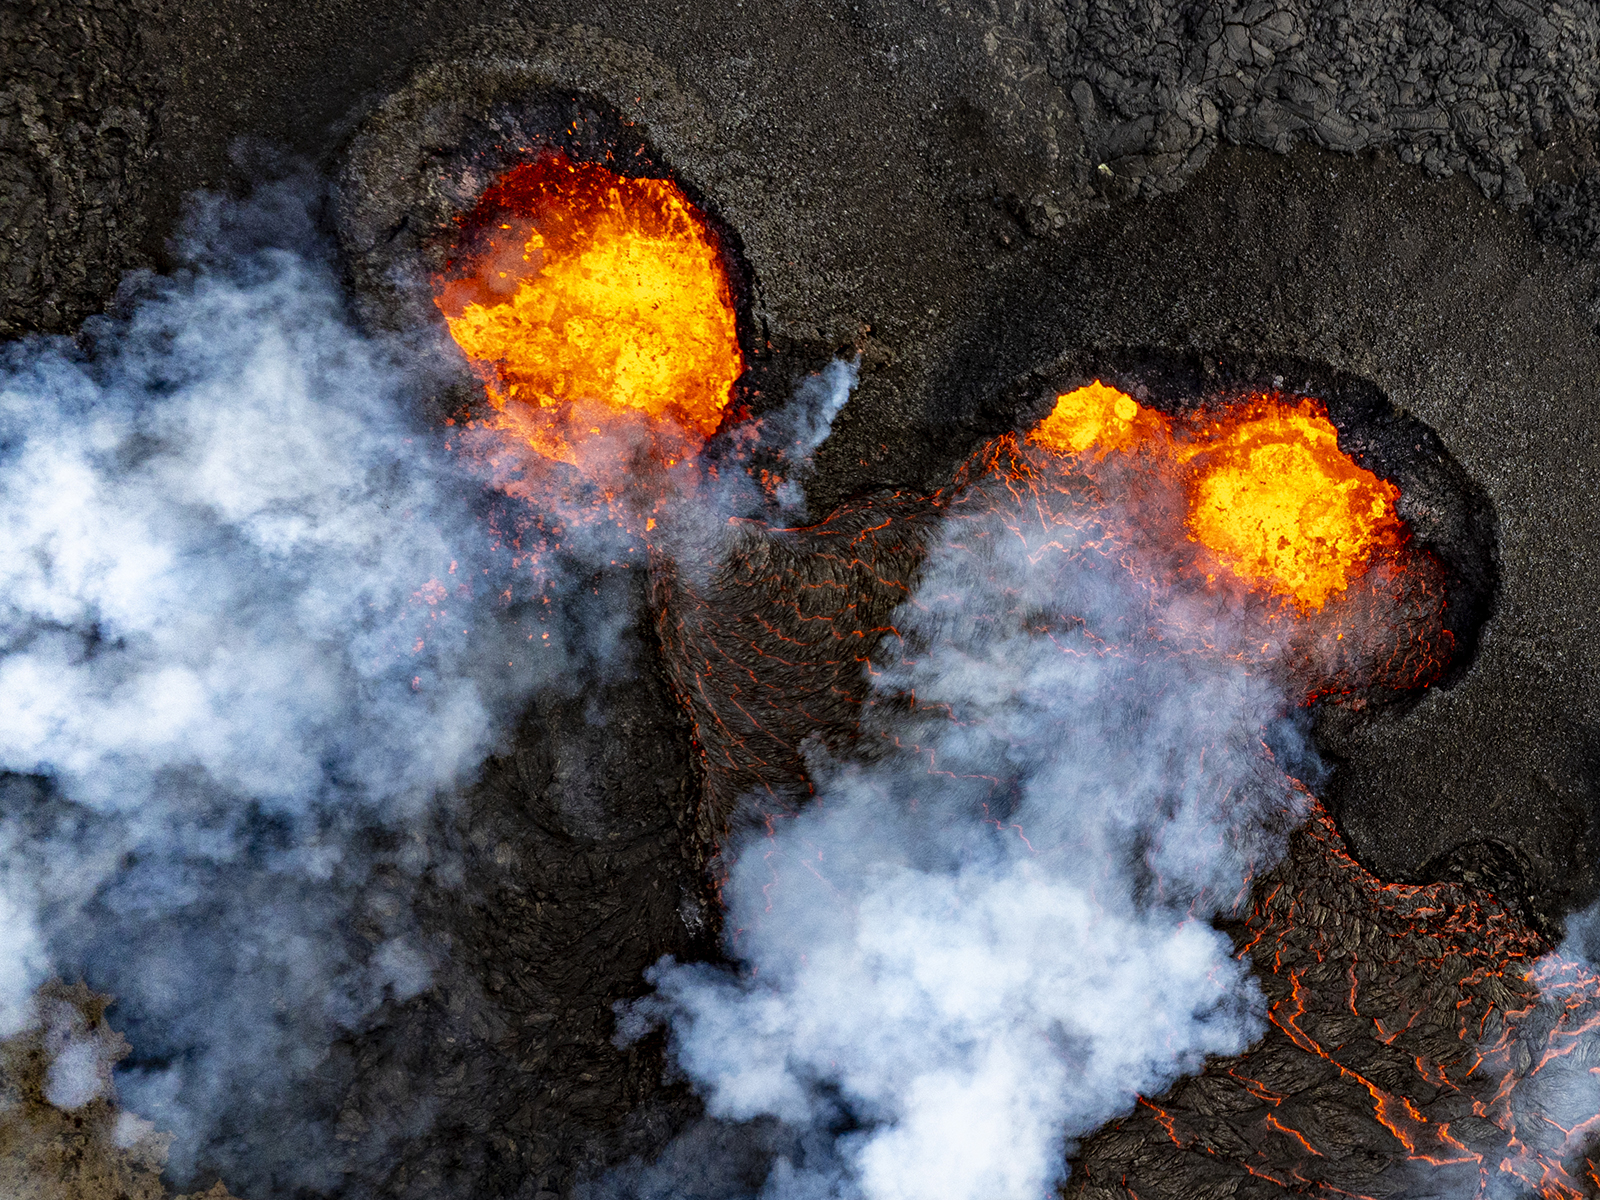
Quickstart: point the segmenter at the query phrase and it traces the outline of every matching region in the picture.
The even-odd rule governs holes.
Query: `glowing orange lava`
[[[669,180],[629,177],[552,152],[508,172],[489,187],[465,226],[469,249],[436,280],[436,299],[455,341],[478,369],[499,419],[493,424],[547,457],[581,466],[626,455],[644,438],[669,459],[692,451],[718,428],[743,365],[729,280],[713,232],[679,187]]]
[[[1400,491],[1356,464],[1338,448],[1337,433],[1325,413],[1310,399],[1292,407],[1279,400],[1262,400],[1244,418],[1217,423],[1193,465],[1188,525],[1192,536],[1212,550],[1220,560],[1242,578],[1264,582],[1277,594],[1291,595],[1305,608],[1320,609],[1330,596],[1345,591],[1352,577],[1365,569],[1375,547],[1397,543],[1402,535],[1395,507]]]
[[[1259,396],[1198,422],[1180,425],[1099,380],[1059,396],[1053,411],[1030,433],[1029,441],[1062,454],[1156,451],[1187,471],[1187,529],[1190,539],[1206,547],[1221,565],[1246,581],[1293,600],[1303,611],[1317,611],[1367,569],[1377,549],[1398,547],[1404,537],[1396,509],[1399,490],[1353,462],[1338,446],[1337,432],[1320,403],[1307,399],[1294,404],[1279,396]]]
[[[1052,411],[1035,429],[1028,440],[1062,454],[1081,454],[1093,447],[1099,455],[1114,450],[1129,450],[1156,430],[1150,416],[1133,398],[1097,380],[1060,396]]]

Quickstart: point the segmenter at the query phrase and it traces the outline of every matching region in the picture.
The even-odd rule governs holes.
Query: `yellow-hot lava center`
[[[502,425],[545,456],[579,463],[584,441],[642,426],[666,437],[674,448],[687,449],[717,429],[743,365],[729,280],[714,233],[678,186],[669,180],[631,177],[551,152],[504,174],[485,193],[467,226],[478,226],[472,248],[436,281],[436,299],[455,341],[480,370],[492,405],[508,418]]]
[[[1320,403],[1306,398],[1295,404],[1278,395],[1259,395],[1180,429],[1172,420],[1099,380],[1061,395],[1051,413],[1028,436],[1033,443],[1067,455],[1151,452],[1187,474],[1187,527],[1190,538],[1206,547],[1221,565],[1247,581],[1294,600],[1305,611],[1319,610],[1367,568],[1377,549],[1399,545],[1405,534],[1396,510],[1399,490],[1355,462],[1338,447],[1337,432]]]

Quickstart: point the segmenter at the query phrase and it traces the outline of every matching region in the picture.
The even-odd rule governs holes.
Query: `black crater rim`
[[[607,101],[593,94],[569,90],[553,90],[515,100],[500,101],[471,123],[454,150],[440,154],[440,169],[480,181],[466,202],[433,225],[432,236],[421,239],[422,256],[432,273],[441,270],[450,254],[460,249],[460,237],[484,192],[506,173],[551,152],[563,153],[574,162],[600,166],[623,177],[667,180],[680,189],[705,221],[724,266],[739,327],[741,349],[749,359],[756,347],[751,310],[755,288],[751,269],[737,232],[718,210],[713,200],[675,169],[653,143],[645,127],[624,116]]]
[[[1453,654],[1440,674],[1423,687],[1366,698],[1384,707],[1416,700],[1428,689],[1448,690],[1466,678],[1476,658],[1485,626],[1494,614],[1500,590],[1499,521],[1492,500],[1455,459],[1433,428],[1396,406],[1372,381],[1309,359],[1222,351],[1204,352],[1140,347],[1070,354],[1016,382],[999,406],[1015,414],[1011,428],[1028,428],[1049,413],[1059,395],[1097,379],[1166,414],[1178,416],[1268,392],[1320,401],[1338,432],[1339,445],[1355,462],[1400,489],[1399,514],[1411,531],[1415,547],[1436,557],[1445,574],[1445,625],[1453,639]]]
[[[351,284],[364,294],[375,323],[394,328],[431,329],[440,339],[449,339],[434,301],[434,280],[470,250],[488,220],[477,208],[488,189],[508,172],[556,152],[577,163],[597,165],[624,177],[668,180],[680,189],[702,219],[723,266],[735,319],[735,332],[745,366],[725,411],[724,430],[746,417],[781,407],[791,396],[795,380],[828,356],[774,354],[757,315],[758,284],[738,232],[710,196],[677,169],[658,148],[643,125],[627,117],[604,98],[581,90],[548,88],[496,100],[481,111],[465,115],[448,145],[428,145],[407,175],[424,172],[447,187],[415,187],[400,221],[351,274]],[[464,370],[440,400],[442,414],[462,421],[485,415],[488,404],[477,378]]]

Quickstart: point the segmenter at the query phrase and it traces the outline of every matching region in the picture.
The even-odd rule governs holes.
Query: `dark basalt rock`
[[[663,1041],[657,1036],[622,1049],[613,1044],[613,1004],[645,993],[644,970],[664,954],[698,958],[713,951],[718,925],[694,820],[700,783],[685,720],[667,689],[647,630],[627,669],[611,682],[540,694],[525,713],[511,752],[493,760],[436,833],[445,858],[465,864],[464,877],[441,881],[413,900],[445,963],[428,992],[381,1015],[371,1031],[336,1048],[337,1137],[346,1149],[347,1194],[428,1200],[564,1193],[586,1167],[652,1153],[700,1107],[684,1084],[664,1086]]]
[[[157,6],[148,0],[57,4],[39,3],[8,4],[0,14],[0,338],[31,332],[66,333],[109,301],[123,271],[141,261],[151,210],[151,174],[156,158],[160,96],[150,34]]]

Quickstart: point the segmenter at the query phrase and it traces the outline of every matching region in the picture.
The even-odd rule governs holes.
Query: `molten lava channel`
[[[1399,489],[1357,464],[1338,447],[1337,433],[1322,405],[1308,398],[1294,403],[1279,395],[1260,395],[1181,426],[1099,380],[1061,395],[1052,411],[1032,432],[1029,441],[1059,453],[1073,455],[1144,451],[1185,472],[1188,507],[1186,525],[1190,539],[1204,546],[1221,566],[1247,582],[1294,601],[1304,612],[1317,611],[1370,567],[1378,551],[1398,549],[1405,537],[1396,509]]]
[[[557,152],[509,170],[492,184],[463,224],[462,250],[435,282],[435,298],[453,338],[483,379],[497,419],[490,423],[544,456],[583,467],[616,454],[595,448],[599,442],[630,447],[647,440],[669,461],[692,451],[718,428],[743,367],[730,282],[715,236],[705,218],[671,180],[629,177]]]

